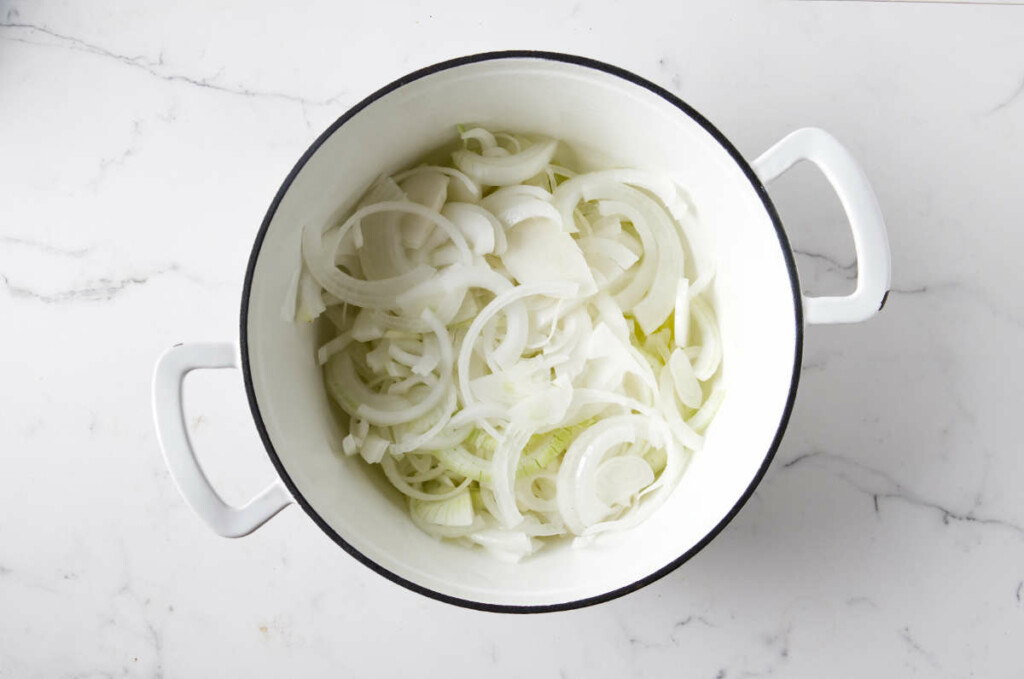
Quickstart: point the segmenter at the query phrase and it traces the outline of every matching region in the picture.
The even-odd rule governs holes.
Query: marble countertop
[[[0,431],[0,677],[380,676],[517,677],[1019,677],[1024,673],[1024,458],[1020,434],[1024,333],[1021,190],[1024,182],[1024,6],[790,1],[515,3],[365,3],[195,2],[14,2],[0,2]],[[784,444],[760,488],[734,522],[691,562],[653,585],[615,602],[569,613],[521,617],[461,610],[400,589],[349,558],[294,506],[245,540],[219,539],[195,518],[174,490],[157,448],[149,407],[149,377],[157,354],[177,341],[235,338],[241,276],[256,228],[284,175],[315,136],[360,97],[408,71],[452,56],[509,47],[573,52],[617,64],[670,88],[709,117],[750,158],[796,127],[815,124],[837,135],[861,161],[881,200],[892,242],[894,289],[884,314],[862,325],[809,328],[800,394]],[[231,501],[245,498],[273,476],[247,412],[238,374],[224,371],[191,377],[188,419],[215,483]],[[819,294],[851,289],[855,270],[851,239],[834,197],[813,169],[797,168],[771,188],[794,244],[806,290]]]

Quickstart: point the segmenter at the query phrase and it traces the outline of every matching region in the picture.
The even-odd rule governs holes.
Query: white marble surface
[[[1024,184],[1024,7],[792,1],[514,3],[387,3],[173,2],[22,2],[0,1],[0,507],[0,677],[405,676],[490,677],[1020,677],[1024,671],[1024,458],[1021,441],[1024,327],[1021,188]],[[794,127],[813,124],[830,130],[850,147],[872,178],[887,216],[893,250],[894,292],[883,315],[863,325],[809,329],[800,394],[785,443],[757,494],[726,531],[690,563],[652,586],[615,602],[571,613],[522,617],[478,613],[436,603],[392,585],[346,556],[294,506],[248,539],[218,539],[185,508],[162,466],[149,413],[149,378],[157,354],[178,340],[235,338],[241,277],[253,235],[274,192],[295,160],[323,127],[366,93],[411,69],[455,55],[500,48],[537,48],[580,53],[620,65],[671,88],[711,118],[751,158]],[[248,416],[237,372],[192,377],[189,418],[212,474],[229,499],[243,499],[272,476]],[[851,239],[823,179],[801,168],[771,187],[797,248],[806,289],[819,293],[849,289],[854,272]]]

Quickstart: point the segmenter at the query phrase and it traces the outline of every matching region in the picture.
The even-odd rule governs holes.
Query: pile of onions
[[[635,525],[656,509],[676,486],[724,396],[720,383],[721,344],[716,319],[706,295],[713,272],[692,208],[671,180],[636,170],[614,169],[579,174],[559,163],[559,142],[460,126],[462,145],[451,157],[452,166],[420,166],[376,181],[344,222],[304,228],[294,318],[303,323],[325,317],[331,339],[317,351],[328,392],[339,407],[343,430],[342,452],[381,467],[386,477],[407,499],[412,520],[430,535],[480,546],[502,559],[519,560],[556,536],[586,537]]]

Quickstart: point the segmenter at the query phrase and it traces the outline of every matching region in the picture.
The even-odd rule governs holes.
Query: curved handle
[[[858,266],[857,287],[851,295],[842,297],[804,297],[805,318],[808,324],[852,323],[868,319],[884,306],[889,290],[891,271],[890,251],[884,220],[869,181],[849,152],[830,134],[818,128],[804,128],[791,133],[766,151],[752,164],[756,175],[766,184],[782,174],[799,161],[806,160],[815,164],[833,187],[846,213],[853,234]]]
[[[238,367],[238,359],[235,347],[232,343],[194,343],[177,345],[162,355],[158,361],[154,372],[152,397],[157,434],[167,467],[177,487],[191,508],[217,533],[226,537],[239,537],[251,533],[293,501],[279,478],[254,498],[240,508],[228,505],[215,491],[198,463],[188,435],[182,405],[182,387],[184,376],[194,369],[214,369]]]

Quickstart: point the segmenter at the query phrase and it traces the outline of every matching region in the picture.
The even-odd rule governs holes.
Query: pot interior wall
[[[271,443],[294,487],[336,534],[381,567],[417,584],[443,594],[488,604],[522,605],[558,604],[596,596],[627,586],[663,568],[695,546],[728,515],[761,469],[785,411],[794,369],[797,323],[790,274],[776,230],[749,179],[709,132],[674,105],[644,87],[596,69],[549,60],[520,58],[477,62],[437,72],[407,84],[374,101],[333,132],[299,172],[270,221],[251,282],[247,328],[252,387]],[[359,460],[340,456],[338,434],[316,362],[314,328],[284,321],[281,312],[290,280],[299,264],[299,233],[303,225],[332,219],[348,209],[377,174],[400,170],[433,149],[455,140],[455,124],[465,122],[556,137],[583,151],[581,160],[595,165],[635,167],[669,175],[690,193],[713,244],[719,274],[713,288],[724,340],[726,401],[678,489],[659,511],[639,528],[580,550],[567,545],[545,550],[518,565],[503,564],[480,552],[438,542],[414,528],[404,503],[378,472]]]

